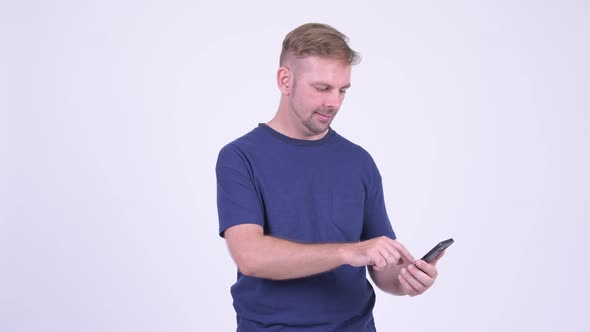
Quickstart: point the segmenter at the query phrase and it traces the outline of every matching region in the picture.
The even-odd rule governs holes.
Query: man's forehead
[[[301,67],[301,69],[314,69],[316,70],[322,68],[337,68],[349,70],[352,66],[342,59],[323,56],[313,55],[307,55],[309,56],[299,57],[293,56],[288,58],[288,62],[292,64],[297,67]]]
[[[293,68],[298,76],[305,77],[311,81],[333,85],[348,86],[350,83],[351,65],[348,64],[338,59],[334,59],[315,56],[308,56],[308,57],[296,59],[293,63]]]

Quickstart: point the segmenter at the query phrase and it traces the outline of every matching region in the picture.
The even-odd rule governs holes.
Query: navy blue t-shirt
[[[396,238],[386,212],[380,174],[371,156],[363,149],[347,140],[331,129],[321,140],[294,140],[261,123],[257,128],[227,145],[220,151],[216,167],[217,179],[217,195],[220,236],[228,228],[239,224],[252,223],[262,226],[265,234],[302,243],[333,243],[356,242],[381,236]],[[375,331],[372,313],[376,295],[366,277],[366,267],[355,268],[345,265],[330,271],[309,277],[278,281],[245,276],[238,271],[237,281],[231,289],[238,322],[238,331],[340,331]]]

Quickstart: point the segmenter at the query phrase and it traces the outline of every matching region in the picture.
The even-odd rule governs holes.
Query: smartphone
[[[422,257],[422,260],[428,263],[432,262],[435,259],[446,249],[452,244],[454,243],[454,240],[451,238],[446,240],[439,243],[430,250],[427,254]]]

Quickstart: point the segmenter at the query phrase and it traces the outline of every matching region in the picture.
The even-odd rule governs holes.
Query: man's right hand
[[[382,236],[380,237],[348,245],[342,248],[345,261],[350,265],[355,267],[370,266],[377,271],[381,271],[408,264],[416,260],[403,245],[397,241],[387,237]]]

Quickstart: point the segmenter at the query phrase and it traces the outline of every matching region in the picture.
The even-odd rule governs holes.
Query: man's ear
[[[293,74],[291,70],[287,67],[280,67],[277,72],[277,84],[282,95],[290,95],[290,93],[292,86],[293,78]]]

